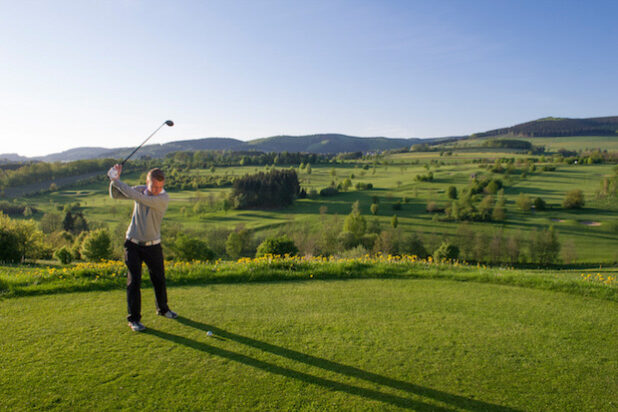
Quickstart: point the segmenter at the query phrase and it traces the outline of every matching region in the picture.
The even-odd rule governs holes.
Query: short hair
[[[154,168],[149,171],[147,175],[147,179],[153,179],[159,181],[163,181],[165,180],[165,176],[162,170],[158,168]]]

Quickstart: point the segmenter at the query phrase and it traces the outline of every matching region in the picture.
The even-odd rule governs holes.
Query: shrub
[[[498,198],[492,212],[491,219],[493,221],[504,221],[506,218],[505,200],[503,190],[498,191]]]
[[[428,213],[439,213],[444,211],[444,207],[439,206],[436,202],[433,201],[429,201],[431,202],[428,202],[426,209]]]
[[[73,256],[74,260],[78,260],[82,259],[81,249],[83,242],[88,234],[89,233],[83,232],[74,240],[74,241],[73,245],[71,249],[71,252]]]
[[[478,207],[479,219],[483,221],[491,221],[492,212],[494,207],[494,199],[492,195],[488,195],[483,198]]]
[[[530,210],[532,205],[532,202],[529,196],[523,193],[520,193],[516,199],[516,203],[517,205],[520,210],[525,212]]]
[[[79,212],[74,215],[73,226],[73,232],[75,233],[79,233],[90,230],[89,229],[88,224],[86,220],[81,212]]]
[[[358,182],[360,183],[356,183],[355,188],[358,190],[369,190],[373,188],[373,184],[371,183],[366,183]]]
[[[65,211],[65,216],[62,223],[64,231],[65,230],[71,232],[74,230],[74,220],[72,214],[70,210]]]
[[[497,179],[492,179],[487,185],[484,190],[486,193],[491,194],[495,194],[501,189],[503,185],[501,180]]]
[[[339,249],[339,241],[338,237],[340,224],[339,216],[332,216],[334,218],[322,221],[322,227],[320,231],[320,237],[318,245],[316,249],[318,255],[329,256],[335,254]]]
[[[200,239],[188,236],[181,233],[176,239],[172,247],[177,257],[183,260],[192,260],[211,261],[215,259],[215,254],[208,246],[206,242]]]
[[[363,235],[361,239],[360,240],[361,245],[367,250],[372,250],[375,244],[378,237],[378,233],[368,233],[364,235]]]
[[[321,196],[326,197],[333,196],[339,193],[339,191],[334,187],[326,187],[328,188],[321,189],[319,193],[320,195]]]
[[[534,206],[535,210],[541,211],[546,210],[546,203],[542,198],[538,197],[534,199]]]
[[[578,209],[582,208],[585,204],[584,197],[582,190],[576,189],[568,191],[563,202],[563,207],[567,209]]]
[[[373,252],[381,252],[384,254],[394,254],[398,253],[399,247],[399,240],[396,231],[392,230],[384,230],[378,235],[374,244]]]
[[[427,175],[416,175],[415,180],[417,181],[424,182],[433,181],[434,177],[433,172],[429,171]]]
[[[350,249],[354,247],[359,244],[359,239],[351,232],[345,230],[338,234],[337,239],[341,249],[344,250]]]
[[[277,255],[283,255],[287,254],[291,256],[298,254],[298,249],[292,240],[291,240],[286,236],[277,237],[269,238],[263,241],[257,248],[256,257],[264,256],[268,254]]]
[[[372,203],[370,207],[370,210],[373,215],[376,215],[378,211],[379,207],[377,203]]]
[[[19,239],[16,234],[4,228],[0,228],[0,262],[15,263],[19,262],[21,260],[22,256],[19,245]]]
[[[238,258],[242,252],[243,246],[243,240],[240,234],[236,232],[231,232],[228,237],[225,246],[227,255],[232,258]]]
[[[372,220],[368,223],[367,229],[367,233],[372,233],[379,234],[381,231],[381,226],[379,221],[377,218]]]
[[[457,192],[457,188],[454,186],[449,186],[448,190],[447,191],[447,195],[449,199],[457,199],[458,195]]]
[[[350,232],[354,235],[356,239],[360,239],[366,231],[367,224],[365,218],[361,214],[359,208],[359,203],[358,201],[353,204],[351,213],[347,216],[344,221],[343,230]]]
[[[417,234],[413,234],[407,236],[403,238],[400,244],[400,253],[402,253],[410,255],[414,255],[420,258],[424,259],[429,255],[422,241]]]
[[[39,223],[40,228],[43,232],[47,234],[55,232],[63,229],[63,223],[62,216],[58,213],[54,212],[50,212],[44,214]]]
[[[46,257],[47,253],[43,239],[43,234],[38,228],[36,223],[32,220],[14,220],[0,212],[0,231],[4,232],[3,239],[10,251],[5,254],[6,257],[13,256],[15,246],[20,256],[18,260],[26,258],[37,258]],[[3,254],[1,250],[0,254]]]
[[[53,255],[55,259],[56,259],[61,263],[66,265],[67,264],[71,263],[73,259],[73,256],[70,250],[65,246],[63,246],[55,251]]]
[[[344,251],[338,254],[339,258],[348,259],[354,259],[359,258],[365,256],[368,252],[366,248],[362,245],[359,245],[355,247]]]
[[[443,242],[438,249],[434,251],[433,255],[433,259],[437,262],[444,260],[454,260],[458,258],[459,254],[459,248],[456,246],[448,242]]]
[[[108,230],[100,229],[89,233],[84,240],[81,249],[81,253],[88,261],[98,261],[111,258],[112,252],[111,238],[107,231]]]

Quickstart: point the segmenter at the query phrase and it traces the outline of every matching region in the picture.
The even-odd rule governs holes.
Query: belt
[[[127,238],[127,240],[137,245],[142,246],[150,246],[157,245],[161,243],[161,240],[159,239],[156,240],[143,242],[133,238]]]

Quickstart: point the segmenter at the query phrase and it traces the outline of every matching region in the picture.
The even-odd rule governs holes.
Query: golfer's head
[[[151,194],[156,196],[162,192],[164,187],[165,177],[163,171],[160,169],[156,168],[149,171],[147,175],[146,181],[147,185],[147,189]]]

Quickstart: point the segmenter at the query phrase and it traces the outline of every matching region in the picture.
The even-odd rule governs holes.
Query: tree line
[[[171,167],[182,167],[208,169],[214,167],[247,166],[282,165],[299,165],[302,163],[321,164],[330,163],[337,155],[327,154],[278,152],[234,151],[196,150],[198,151],[186,151],[169,153],[163,161],[163,165]]]
[[[292,169],[275,169],[266,173],[262,172],[237,178],[233,183],[233,190],[231,198],[236,209],[276,208],[281,208],[291,205],[300,192],[300,186],[296,172]]]
[[[22,165],[15,169],[0,169],[0,189],[48,181],[56,178],[79,175],[96,171],[102,171],[107,169],[114,163],[114,159],[90,159],[63,163],[59,162],[47,163],[49,162],[30,162]]]
[[[483,137],[505,135],[517,135],[531,137],[539,136],[544,137],[577,136],[609,136],[618,135],[618,117],[605,117],[601,118],[578,119],[556,118],[547,118],[529,122],[507,128],[498,129],[486,132],[474,134],[470,137]]]

